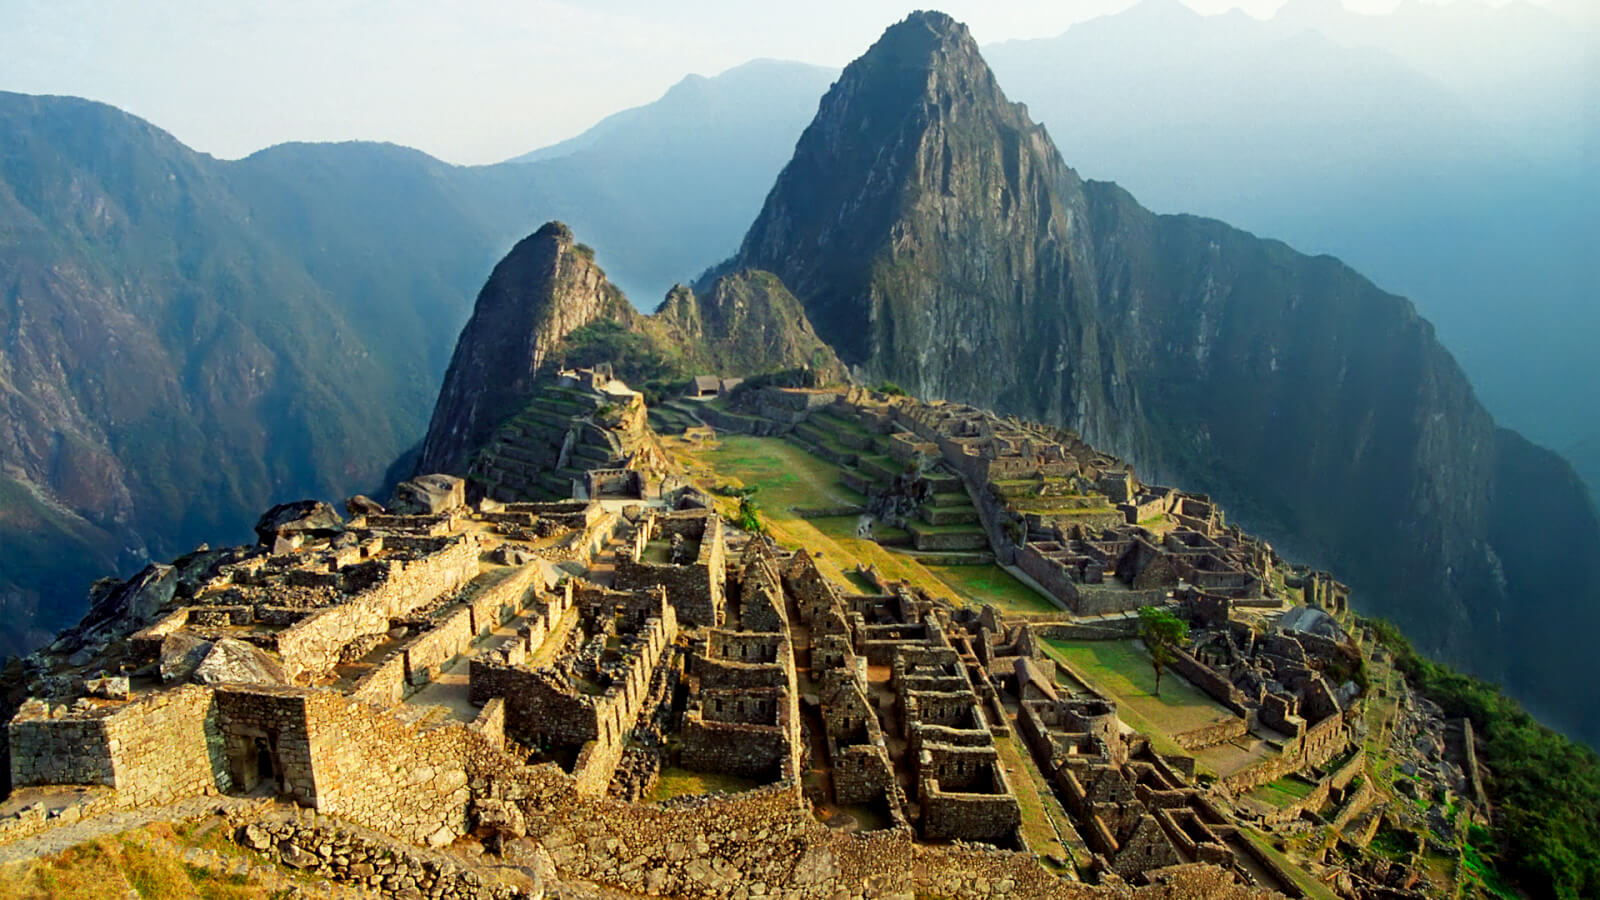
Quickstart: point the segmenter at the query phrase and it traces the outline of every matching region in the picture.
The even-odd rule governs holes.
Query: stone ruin
[[[786,549],[726,525],[705,495],[574,451],[561,481],[577,498],[518,499],[495,491],[468,504],[463,480],[433,475],[404,484],[388,506],[352,497],[347,521],[322,504],[287,504],[264,516],[257,547],[199,552],[104,592],[97,614],[7,676],[29,694],[6,728],[9,786],[25,791],[81,786],[100,808],[144,808],[211,794],[274,795],[395,840],[442,849],[471,838],[508,855],[524,840],[554,846],[558,869],[641,891],[716,894],[702,867],[711,851],[674,843],[673,830],[692,823],[749,873],[767,871],[754,825],[734,839],[706,824],[743,816],[801,838],[789,861],[825,846],[835,866],[862,872],[929,853],[958,873],[1019,859],[991,895],[1052,896],[1062,881],[1031,858],[1013,766],[1030,762],[1070,817],[1060,834],[1080,878],[1153,882],[1195,864],[1217,867],[1234,884],[1285,889],[1294,882],[1247,838],[1226,799],[1290,772],[1325,772],[1329,792],[1353,790],[1344,762],[1360,700],[1345,677],[1357,656],[1336,618],[1349,591],[1324,573],[1297,569],[1281,587],[1269,578],[1282,565],[1268,546],[1226,526],[1208,498],[1140,484],[1130,468],[1064,433],[955,406],[852,395],[766,401],[789,417],[827,410],[889,440],[921,483],[914,515],[927,524],[971,525],[993,556],[1016,561],[1065,606],[1055,621],[1008,619],[992,607],[959,608],[867,571],[868,593],[833,582],[806,548]],[[1040,635],[1153,602],[1175,604],[1196,629],[1173,668],[1237,716],[1176,739],[1191,751],[1255,731],[1276,735],[1283,752],[1212,787],[1195,782],[1192,759],[1165,754],[1121,721],[1114,699],[1072,686]],[[744,788],[731,794],[656,802],[665,774],[729,777]],[[0,839],[49,826],[49,819],[0,819]],[[559,852],[575,822],[588,831],[579,855]],[[1313,605],[1277,616],[1290,587]],[[616,394],[593,379],[564,389]],[[1159,533],[1139,525],[1156,515],[1172,525]],[[629,842],[658,838],[667,855]],[[650,871],[628,861],[648,852]]]

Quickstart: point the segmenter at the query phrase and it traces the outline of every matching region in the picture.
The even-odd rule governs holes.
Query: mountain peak
[[[541,378],[557,360],[552,354],[570,333],[600,318],[630,319],[633,309],[594,262],[592,249],[576,242],[571,229],[554,220],[519,242],[496,266],[477,299],[472,314],[458,342],[423,447],[419,471],[464,472],[468,456],[506,416],[514,414]]]
[[[917,11],[887,29],[865,54],[848,68],[869,71],[928,71],[956,64],[975,65],[986,70],[977,45],[966,25],[941,12],[933,11]]]
[[[966,27],[940,12],[919,12],[890,27],[864,55],[850,64],[822,100],[816,117],[803,134],[739,252],[736,267],[773,271],[805,303],[818,332],[849,365],[865,364],[891,340],[873,332],[888,321],[871,286],[902,254],[911,266],[908,244],[880,254],[905,233],[898,226],[912,219],[946,223],[938,228],[1004,231],[1014,237],[1062,222],[1056,196],[1040,190],[1045,183],[1075,186],[1076,180],[1020,105],[1007,100]]]

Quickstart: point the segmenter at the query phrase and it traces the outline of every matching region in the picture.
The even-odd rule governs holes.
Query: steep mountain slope
[[[698,295],[685,286],[676,285],[646,324],[662,344],[678,348],[682,356],[681,368],[687,372],[734,376],[802,368],[812,369],[821,381],[829,383],[845,380],[847,373],[833,350],[816,335],[799,300],[770,272],[743,270],[715,279],[709,291]]]
[[[1583,114],[1581,85],[1595,82],[1593,40],[1555,14],[1532,4],[1402,4],[1392,15],[1361,15],[1321,0],[1291,0],[1265,21],[1241,13],[1205,17],[1173,0],[1147,0],[1121,13],[1081,23],[1059,36],[989,45],[983,52],[1010,98],[1023,102],[1082,174],[1119,183],[1156,211],[1204,213],[1308,251],[1334,254],[1386,288],[1412,298],[1470,377],[1480,399],[1499,421],[1559,450],[1600,435],[1592,415],[1600,378],[1587,363],[1589,336],[1600,330],[1600,307],[1592,301],[1600,265],[1581,241],[1600,230],[1600,168],[1583,160],[1583,147],[1594,146],[1600,118]]]
[[[430,328],[465,315],[469,292],[511,228],[486,221],[484,199],[462,199],[471,184],[426,191],[458,171],[414,152],[368,145],[276,149],[233,164],[196,154],[150,124],[101,104],[0,93],[0,490],[7,499],[0,517],[0,602],[8,613],[0,637],[0,653],[21,651],[79,615],[91,579],[140,564],[147,550],[167,556],[197,541],[242,536],[260,508],[286,496],[331,495],[374,488],[389,461],[419,434],[449,338],[430,338]]]
[[[440,393],[418,463],[418,472],[464,472],[470,453],[482,445],[503,420],[520,410],[534,390],[537,379],[558,363],[561,344],[569,334],[598,319],[610,319],[628,327],[637,314],[594,262],[592,249],[576,243],[569,228],[553,221],[519,243],[496,266],[479,295],[472,314],[460,336]]]
[[[771,273],[743,271],[719,278],[701,295],[677,285],[652,316],[640,315],[594,261],[593,250],[577,241],[566,224],[551,221],[517,244],[495,268],[478,297],[472,315],[459,336],[415,470],[468,474],[475,453],[485,447],[501,424],[521,411],[562,366],[606,364],[636,387],[669,384],[699,373],[741,376],[805,367],[831,382],[845,378],[844,367],[815,332],[798,302]]]
[[[770,269],[801,299],[819,335],[866,378],[890,378],[921,395],[951,398],[1067,424],[1096,444],[1135,461],[1143,475],[1213,492],[1250,527],[1348,577],[1365,609],[1395,618],[1429,648],[1505,683],[1532,707],[1589,741],[1600,739],[1600,701],[1567,688],[1583,657],[1571,655],[1574,630],[1600,627],[1600,525],[1570,466],[1495,426],[1452,359],[1408,302],[1382,292],[1331,257],[1307,257],[1209,219],[1151,214],[1113,184],[1081,181],[1022,107],[1008,103],[965,28],[939,13],[918,13],[890,29],[830,90],[730,266]],[[1539,522],[1562,522],[1561,538],[1537,535]]]
[[[631,129],[541,162],[461,168],[401,147],[365,143],[281,145],[232,163],[195,153],[147,122],[92,101],[0,93],[0,497],[0,654],[25,650],[81,614],[89,582],[201,541],[244,535],[262,507],[284,498],[375,489],[387,464],[425,432],[427,411],[483,273],[543,216],[568,213],[616,255],[623,275],[660,292],[733,246],[832,74],[800,64],[763,63],[686,85],[631,119]],[[770,97],[766,114],[737,117],[753,95]]]

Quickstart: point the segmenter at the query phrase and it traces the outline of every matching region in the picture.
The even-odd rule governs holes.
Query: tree
[[[1155,695],[1159,696],[1159,688],[1163,667],[1174,660],[1177,647],[1189,637],[1189,624],[1177,616],[1170,608],[1163,606],[1147,606],[1140,609],[1138,634],[1150,653],[1155,676]]]
[[[739,527],[752,534],[766,534],[767,530],[761,518],[759,503],[748,493],[741,497],[738,509]]]

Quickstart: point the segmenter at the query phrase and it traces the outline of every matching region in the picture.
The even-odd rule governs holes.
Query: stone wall
[[[117,787],[126,803],[136,806],[171,803],[182,798],[228,790],[233,786],[223,757],[221,735],[217,725],[213,691],[189,684],[133,703],[105,721]]]
[[[1076,610],[1079,597],[1078,588],[1065,565],[1044,555],[1039,549],[1030,545],[1023,545],[1016,550],[1015,564],[1059,600]]]
[[[33,714],[27,705],[9,725],[11,783],[14,788],[48,784],[74,784],[115,786],[115,776],[104,718],[68,718],[52,719],[43,710]]]
[[[471,725],[473,729],[483,735],[495,748],[503,748],[505,741],[505,706],[503,698],[495,697],[484,704],[480,712]]]
[[[52,718],[26,705],[9,727],[12,784],[17,787],[52,784],[95,784],[116,788],[118,805],[133,806],[170,803],[180,798],[229,789],[231,784],[220,754],[221,741],[215,726],[210,688],[186,686],[83,716]]]
[[[251,791],[260,779],[274,779],[276,792],[288,796],[305,805],[316,805],[317,785],[313,769],[305,699],[308,691],[295,688],[264,688],[232,689],[222,688],[216,692],[217,723],[223,737],[227,765],[237,788]]]
[[[1247,716],[1246,696],[1226,678],[1182,649],[1175,649],[1169,667],[1236,714],[1242,716]]]
[[[343,647],[356,637],[389,630],[389,619],[404,615],[466,585],[479,571],[479,544],[472,536],[451,539],[417,538],[425,547],[444,546],[415,560],[385,560],[388,568],[376,584],[342,604],[324,609],[296,622],[276,636],[276,649],[290,677],[324,674],[336,664]],[[404,539],[388,537],[388,545]]]
[[[318,816],[308,822],[295,819],[231,816],[231,838],[241,846],[267,855],[272,861],[297,870],[330,878],[335,881],[365,888],[384,896],[440,898],[444,900],[538,900],[546,895],[538,875],[519,870],[519,884],[497,884],[491,878],[464,867],[460,859],[440,856],[385,840],[380,834]]]
[[[305,701],[312,765],[316,780],[318,811],[350,820],[406,841],[443,845],[469,829],[470,776],[500,766],[516,767],[516,762],[501,754],[488,738],[468,727],[454,723],[430,729],[407,725],[374,708],[332,692],[307,692]]]
[[[1300,771],[1308,767],[1322,764],[1335,756],[1348,745],[1349,735],[1342,715],[1333,715],[1310,727],[1293,747],[1278,756],[1253,765],[1222,779],[1221,783],[1234,793],[1241,793],[1291,773]]]
[[[1214,746],[1243,736],[1248,733],[1249,722],[1243,717],[1233,717],[1226,720],[1202,726],[1172,735],[1174,742],[1183,749],[1192,751]]]
[[[697,558],[693,563],[679,566],[644,563],[623,554],[617,558],[613,580],[614,587],[619,590],[641,590],[660,585],[666,589],[681,621],[687,625],[716,627],[722,624],[726,567],[726,553],[721,520],[714,514],[669,514],[649,517],[642,529],[651,534],[680,534],[699,543]]]

